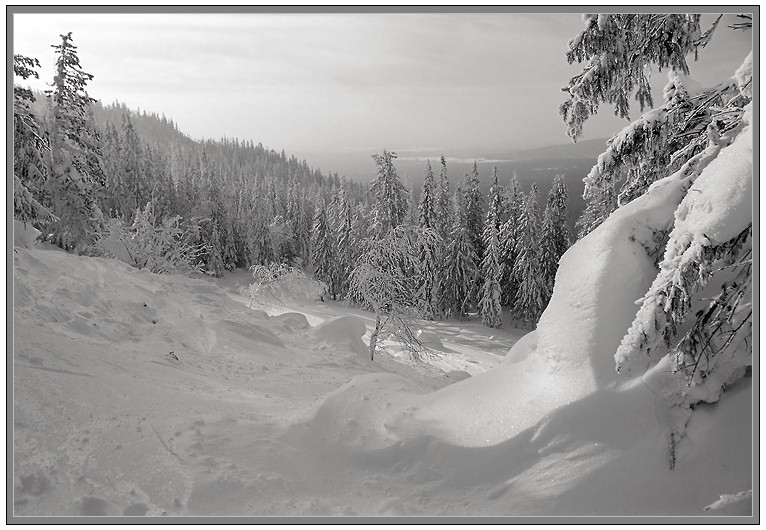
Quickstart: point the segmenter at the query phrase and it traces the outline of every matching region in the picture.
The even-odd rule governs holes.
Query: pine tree
[[[121,147],[120,152],[119,181],[120,185],[117,191],[119,198],[118,214],[132,216],[136,209],[150,200],[150,187],[144,165],[145,158],[140,140],[130,118],[129,113],[124,113],[123,118],[120,142]]]
[[[462,190],[458,187],[453,197],[453,224],[443,266],[444,268],[440,277],[441,282],[440,289],[443,298],[444,312],[450,316],[462,319],[467,315],[467,310],[475,291],[478,272],[477,264],[478,260],[471,241],[463,211],[462,200]]]
[[[441,295],[440,291],[439,260],[444,254],[444,243],[435,228],[427,227],[419,227],[415,241],[417,256],[416,276],[418,280],[417,290],[415,296],[422,314],[425,318],[434,319],[441,313],[440,302]]]
[[[120,208],[119,199],[121,195],[122,175],[120,167],[122,159],[121,154],[121,142],[117,130],[110,121],[106,123],[102,137],[101,149],[103,156],[106,193],[104,199],[104,207],[105,213],[112,217],[118,217]]]
[[[338,285],[338,294],[340,298],[344,298],[348,290],[348,280],[352,267],[351,263],[352,253],[352,236],[353,214],[351,205],[347,190],[348,185],[345,179],[342,179],[338,194],[338,199],[333,214],[332,228],[336,245],[336,258],[334,263]]]
[[[328,224],[324,203],[320,201],[316,208],[314,218],[312,234],[312,261],[314,268],[314,277],[318,280],[324,282],[327,287],[327,294],[334,298],[337,294],[336,287],[334,266],[336,257],[335,252],[335,245],[332,236],[331,230]]]
[[[451,224],[450,212],[451,208],[450,189],[445,156],[441,154],[441,166],[440,177],[437,195],[436,206],[437,227],[442,238],[446,240],[450,230]]]
[[[350,264],[352,269],[359,264],[359,260],[364,250],[364,243],[370,235],[369,230],[370,223],[369,220],[369,213],[364,203],[359,203],[355,208],[353,214],[351,232],[349,244],[350,250]]]
[[[371,184],[371,191],[375,199],[372,213],[373,217],[373,224],[372,229],[378,234],[383,234],[405,222],[407,216],[409,204],[408,192],[400,180],[393,164],[393,159],[397,157],[395,153],[384,150],[382,155],[371,155],[377,164],[377,174]]]
[[[516,256],[512,273],[515,282],[518,287],[515,295],[513,311],[516,318],[528,324],[536,324],[544,308],[545,286],[542,271],[539,246],[541,230],[537,186],[533,184],[532,189],[525,202],[520,218],[515,252]]]
[[[544,211],[540,244],[542,273],[544,277],[545,295],[543,306],[546,307],[552,293],[559,261],[571,244],[571,234],[567,222],[567,189],[562,175],[558,175],[554,180],[553,184],[548,196],[546,207]]]
[[[45,156],[49,150],[49,144],[42,134],[38,121],[29,105],[35,102],[35,97],[31,90],[14,85],[13,95],[14,143],[13,153],[14,171],[14,218],[23,221],[37,223],[55,221],[53,215],[43,203],[50,204],[44,193],[45,178],[48,172],[45,162]],[[35,69],[40,63],[35,59],[16,54],[13,59],[14,75],[22,79],[31,77],[40,78]]]
[[[463,191],[463,204],[465,221],[471,243],[475,253],[480,261],[483,257],[483,247],[482,236],[484,220],[484,199],[480,190],[479,176],[476,162],[474,162],[471,172],[465,175]]]
[[[50,140],[50,164],[49,192],[53,202],[53,212],[59,219],[50,226],[53,241],[60,247],[81,252],[92,244],[104,218],[97,203],[105,182],[100,160],[99,141],[94,124],[90,122],[88,108],[95,100],[88,96],[85,87],[93,76],[82,70],[70,33],[62,36],[62,44],[53,46],[57,56],[53,89],[47,92],[52,102],[52,116]]]
[[[490,191],[490,203],[484,226],[483,237],[483,245],[486,250],[485,255],[481,263],[483,281],[479,306],[482,317],[482,322],[489,327],[496,328],[502,326],[501,290],[500,283],[502,276],[498,235],[500,226],[500,218],[503,206],[501,192],[497,174],[497,168],[494,168],[492,185]]]
[[[418,224],[421,228],[435,228],[437,220],[436,214],[435,193],[436,192],[433,172],[429,160],[427,163],[424,181],[419,202],[418,209],[419,213]]]
[[[517,255],[516,250],[521,214],[523,210],[524,198],[517,176],[514,174],[506,190],[503,210],[507,218],[499,228],[499,250],[501,266],[501,284],[502,288],[501,301],[503,306],[512,306],[515,298],[518,287],[513,271]]]

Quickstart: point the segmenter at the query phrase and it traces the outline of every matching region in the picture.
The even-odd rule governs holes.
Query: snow
[[[752,50],[745,59],[740,67],[736,71],[733,77],[740,92],[750,98],[753,96],[753,57]]]
[[[313,337],[327,345],[331,346],[337,346],[342,348],[362,355],[368,352],[367,347],[361,339],[367,330],[363,321],[357,317],[350,315],[344,315],[327,320],[318,325],[312,332]]]
[[[218,280],[207,277],[161,276],[133,269],[118,261],[83,257],[35,248],[14,248],[13,452],[14,515],[483,515],[700,515],[721,513],[709,507],[723,496],[752,488],[751,445],[752,388],[748,378],[731,387],[718,404],[700,406],[692,417],[673,472],[667,468],[665,432],[655,416],[654,395],[638,378],[628,379],[615,373],[611,355],[629,323],[629,308],[650,279],[638,237],[665,212],[665,196],[679,191],[669,183],[648,196],[644,205],[625,206],[608,220],[614,230],[595,230],[564,255],[557,285],[577,279],[571,290],[558,288],[536,331],[519,340],[518,330],[484,328],[477,320],[422,323],[423,335],[434,347],[434,358],[425,364],[402,363],[381,352],[373,362],[358,353],[373,324],[371,314],[334,303],[295,304],[278,314],[249,309],[236,284],[248,282],[246,271]],[[749,502],[728,504],[729,513],[749,513]]]
[[[692,239],[705,241],[709,245],[721,244],[731,239],[744,230],[753,219],[752,206],[753,155],[752,114],[752,102],[747,107],[743,118],[744,128],[730,145],[721,150],[720,154],[707,166],[696,180],[693,188],[695,192],[687,195],[675,214],[676,219],[672,249],[669,253],[676,252],[676,247],[687,247]]]
[[[672,227],[659,275],[654,279],[650,293],[662,292],[670,279],[674,277],[685,264],[694,262],[703,248],[723,243],[731,239],[744,230],[752,220],[752,148],[751,103],[746,107],[742,131],[735,131],[736,136],[731,144],[722,148],[714,144],[695,157],[700,159],[696,169],[688,163],[676,173],[651,185],[649,195],[670,187],[683,191],[690,190],[680,201],[675,194],[671,195],[679,205],[673,212]],[[622,341],[615,357],[622,370],[630,372],[636,364],[639,371],[644,371],[648,365],[649,357],[632,353],[640,350],[644,341],[650,349],[659,344],[661,339],[658,327],[655,323],[657,298],[642,295],[642,305],[631,328]],[[698,171],[700,176],[693,178]]]
[[[14,245],[15,247],[30,248],[34,246],[37,238],[40,234],[40,231],[34,228],[31,224],[22,222],[14,219],[13,223]]]

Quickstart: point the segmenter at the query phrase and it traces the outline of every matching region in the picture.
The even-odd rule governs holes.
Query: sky
[[[472,150],[486,152],[532,148],[569,142],[557,110],[564,98],[561,89],[582,67],[566,63],[567,42],[583,28],[581,14],[13,14],[14,52],[40,59],[40,88],[53,79],[53,44],[60,42],[59,34],[71,32],[84,70],[94,75],[87,92],[107,104],[115,100],[174,119],[182,131],[194,138],[246,138],[286,152],[355,151],[378,152],[382,147],[415,150]],[[752,47],[752,33],[721,28],[691,73],[704,84],[729,77]],[[614,117],[610,108],[604,108],[586,126],[583,139],[609,137],[626,123]],[[654,85],[660,91],[666,79],[665,73],[655,75]]]

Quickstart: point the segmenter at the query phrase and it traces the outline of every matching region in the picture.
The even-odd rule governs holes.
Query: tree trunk
[[[380,330],[381,326],[381,322],[380,315],[376,313],[376,322],[374,331],[371,335],[369,348],[370,350],[370,356],[371,360],[374,360],[374,355],[376,347],[377,340]]]

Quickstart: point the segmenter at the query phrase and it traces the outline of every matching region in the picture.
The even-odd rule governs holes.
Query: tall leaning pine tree
[[[47,92],[52,104],[52,115],[50,137],[50,176],[48,184],[54,212],[58,219],[51,224],[49,232],[55,245],[81,253],[94,241],[104,216],[96,203],[103,188],[105,179],[101,162],[98,134],[90,118],[89,107],[95,100],[89,97],[84,87],[94,77],[82,70],[70,33],[61,36],[61,44],[52,46],[57,56],[53,88]]]

